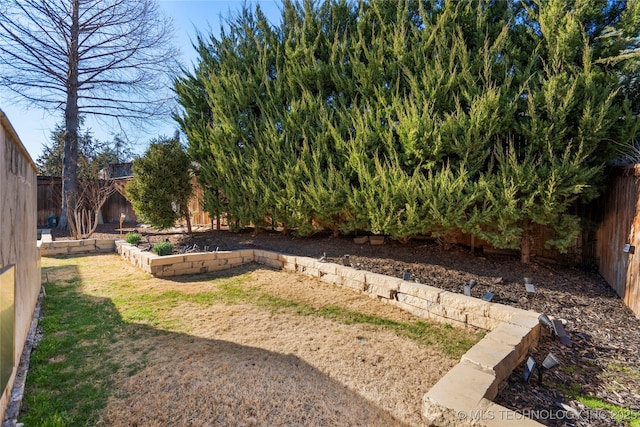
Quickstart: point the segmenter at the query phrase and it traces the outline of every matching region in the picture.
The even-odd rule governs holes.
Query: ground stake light
[[[525,383],[528,383],[533,373],[537,366],[537,362],[531,357],[529,357],[525,365],[523,375],[523,379]]]
[[[569,347],[572,345],[570,336],[567,333],[562,322],[558,319],[550,320],[546,314],[541,314],[538,318],[539,322],[548,327],[552,331],[552,335],[558,338],[561,343]]]
[[[552,353],[548,353],[548,354],[541,365],[545,368],[543,369],[549,370],[554,368],[560,364],[558,360]]]
[[[477,282],[475,279],[471,279],[467,285],[464,285],[464,295],[467,296],[471,296],[471,290],[476,286]]]
[[[540,323],[546,326],[551,330],[553,330],[553,324],[552,322],[547,315],[543,313],[538,316],[538,319]]]
[[[566,346],[571,347],[572,343],[570,338],[565,329],[563,324],[560,320],[556,319],[552,321],[553,329],[560,342]]]
[[[538,364],[532,356],[528,358],[524,368],[523,375],[523,379],[525,383],[528,383],[535,370],[537,370],[538,374],[538,384],[542,386],[542,381],[543,373],[557,367],[560,363],[556,357],[552,353],[548,353],[541,365]]]
[[[535,287],[533,283],[531,278],[525,277],[524,280],[525,284],[525,288],[528,295],[531,296],[534,294],[535,294]]]
[[[538,366],[538,381],[541,386],[542,380],[543,372],[550,370],[554,368],[560,364],[560,363],[557,359],[552,353],[548,353],[543,362],[542,365]]]
[[[493,299],[495,295],[493,292],[487,292],[482,298],[482,300],[489,302],[491,302]]]

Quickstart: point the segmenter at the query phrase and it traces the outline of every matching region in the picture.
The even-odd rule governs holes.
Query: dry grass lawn
[[[108,400],[98,416],[99,424],[113,426],[368,425],[421,425],[421,396],[458,361],[460,354],[480,338],[475,332],[438,325],[424,324],[409,314],[376,300],[303,276],[266,269],[253,265],[217,274],[191,276],[172,280],[153,278],[113,255],[66,259],[43,259],[49,282],[71,279],[77,274],[81,294],[97,301],[108,300],[116,309],[127,325],[109,345],[109,353],[119,361]],[[448,346],[410,331],[435,331],[435,336],[449,340]]]

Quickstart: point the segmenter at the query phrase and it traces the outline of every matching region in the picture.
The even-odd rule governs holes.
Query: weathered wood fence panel
[[[600,260],[599,265],[599,272],[610,285],[624,301],[627,306],[640,318],[640,181],[640,164],[622,171],[614,177],[607,194],[602,200],[603,218],[597,233],[596,253]],[[625,251],[625,244],[632,247]]]
[[[46,227],[48,222],[48,216],[52,214],[59,218],[61,210],[61,180],[59,177],[37,176],[37,223],[39,227]]]
[[[204,226],[212,224],[212,221],[208,213],[203,209],[204,193],[202,187],[198,184],[197,180],[194,176],[192,179],[193,191],[193,195],[189,201],[188,206],[191,218],[192,225],[202,225]]]
[[[125,213],[125,222],[138,222],[137,217],[130,202],[120,193],[116,192],[107,199],[102,209],[103,221],[105,223],[115,223],[119,222],[121,213]]]
[[[37,183],[37,223],[39,227],[48,227],[48,219],[49,215],[54,214],[58,220],[61,212],[61,179],[58,177],[38,176]],[[115,192],[109,198],[101,210],[103,223],[118,223],[122,212],[126,214],[126,222],[136,222],[137,218],[129,201],[119,193]]]
[[[38,176],[37,183],[37,223],[39,227],[47,227],[49,215],[54,214],[58,219],[61,212],[61,179],[57,177]],[[137,217],[129,201],[120,193],[116,191],[107,201],[102,209],[103,223],[117,223],[122,212],[126,215],[126,222],[137,222]],[[209,214],[202,209],[203,191],[195,178],[193,180],[194,190],[194,194],[189,202],[189,208],[191,215],[191,221],[192,225],[201,225],[210,226],[212,223]],[[123,188],[127,179],[121,179]]]
[[[1,328],[0,339],[0,363],[4,364],[0,372],[0,420],[4,420],[4,414],[11,399],[11,393],[20,359],[30,327],[40,288],[40,257],[37,245],[36,209],[36,167],[4,113],[0,110],[0,273],[0,298],[4,299],[0,305]],[[4,300],[5,295],[12,297],[11,301]],[[13,320],[10,324],[6,323],[7,319]],[[8,337],[13,339],[4,341]]]

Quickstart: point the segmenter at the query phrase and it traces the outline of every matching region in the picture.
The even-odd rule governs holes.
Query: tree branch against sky
[[[18,99],[51,110],[52,114],[64,112],[65,122],[65,154],[63,172],[63,211],[60,225],[65,226],[66,204],[74,201],[67,196],[77,191],[77,154],[79,115],[94,115],[118,120],[137,121],[168,117],[173,107],[173,97],[170,88],[172,77],[177,68],[177,50],[172,46],[172,22],[160,13],[155,0],[13,0],[0,5],[0,85],[16,94]]]
[[[171,83],[170,75],[176,68],[176,50],[171,44],[172,29],[170,20],[160,14],[154,1],[108,0],[23,0],[11,2],[0,9],[0,65],[4,69],[0,79],[1,84],[26,100],[42,106],[63,109],[69,83],[69,70],[77,66],[78,109],[81,114],[87,113],[124,118],[147,119],[169,111],[172,94],[166,90]],[[77,49],[72,49],[74,42],[71,37],[73,8],[76,3],[78,8]],[[77,64],[71,64],[72,55],[77,57]]]

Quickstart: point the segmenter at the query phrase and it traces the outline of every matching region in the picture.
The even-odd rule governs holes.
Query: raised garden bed
[[[161,257],[119,240],[116,248],[123,258],[147,272],[159,277],[168,277],[224,270],[253,262],[290,272],[303,274],[337,286],[349,288],[398,307],[423,318],[491,331],[488,335],[461,357],[461,362],[450,371],[424,396],[422,414],[425,420],[436,425],[449,425],[452,421],[456,425],[540,425],[528,418],[512,414],[508,409],[492,403],[498,392],[498,387],[525,358],[531,345],[537,340],[540,330],[537,313],[485,301],[446,291],[430,286],[306,257],[297,257],[268,251],[252,249],[247,250],[173,255]],[[501,414],[502,420],[496,418],[495,414]]]

